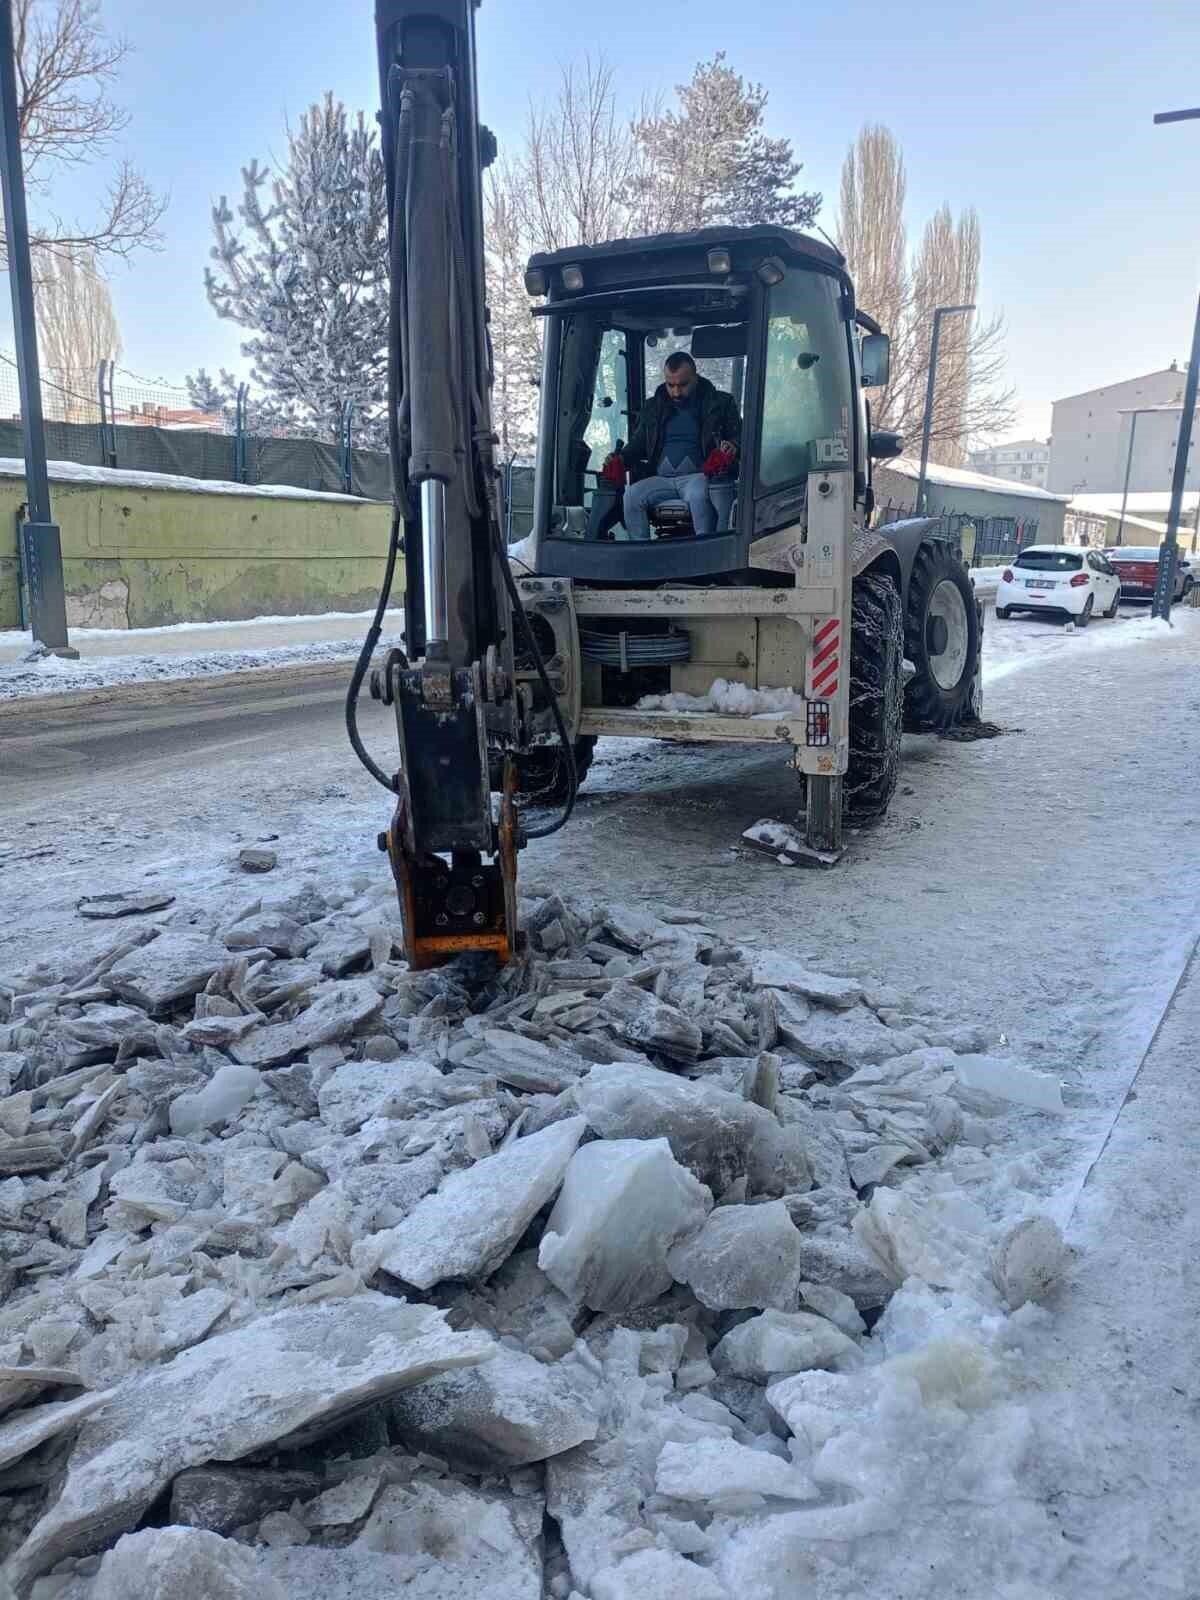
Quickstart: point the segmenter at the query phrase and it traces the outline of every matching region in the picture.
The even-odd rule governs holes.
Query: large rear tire
[[[917,671],[908,685],[904,700],[904,728],[916,732],[941,732],[961,722],[970,714],[973,682],[978,672],[981,630],[974,592],[968,574],[958,557],[944,542],[936,541],[921,548],[913,565],[904,630],[905,652]]]
[[[852,594],[848,766],[843,785],[843,812],[846,821],[857,824],[877,820],[886,813],[898,780],[902,723],[904,637],[901,598],[894,583],[882,573],[868,573],[855,580]]]

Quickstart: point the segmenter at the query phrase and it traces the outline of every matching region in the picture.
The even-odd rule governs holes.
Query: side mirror
[[[903,452],[903,437],[899,432],[892,430],[871,430],[869,452],[873,460],[884,460],[898,457]]]
[[[864,387],[875,387],[887,385],[890,374],[890,337],[885,334],[864,334],[861,340],[860,353],[862,376],[861,380]]]

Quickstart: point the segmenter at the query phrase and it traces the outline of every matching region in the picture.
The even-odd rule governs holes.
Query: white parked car
[[[1121,580],[1115,568],[1102,552],[1077,546],[1055,545],[1033,545],[1023,549],[1003,571],[996,592],[996,617],[1007,620],[1015,610],[1049,614],[1082,627],[1097,613],[1110,618],[1116,615],[1121,595]]]

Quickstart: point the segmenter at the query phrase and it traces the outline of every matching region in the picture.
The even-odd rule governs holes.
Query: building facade
[[[1025,439],[969,452],[970,467],[975,471],[996,478],[1007,479],[1046,488],[1048,478],[1050,451],[1049,441]]]
[[[1149,414],[1158,408],[1176,409],[1181,402],[1186,373],[1174,364],[1169,368],[1054,401],[1047,487],[1056,494],[1121,492],[1128,455],[1128,434],[1131,412],[1140,411],[1137,432],[1160,436]],[[1147,483],[1142,487],[1156,490],[1170,485],[1170,467],[1153,484]]]

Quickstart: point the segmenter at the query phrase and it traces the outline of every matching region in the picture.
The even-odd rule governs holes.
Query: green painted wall
[[[147,627],[186,621],[233,620],[272,614],[311,614],[334,610],[365,610],[375,603],[383,568],[392,509],[385,504],[328,498],[288,498],[250,493],[214,493],[52,481],[53,510],[61,529],[69,623],[76,625]],[[25,498],[23,479],[0,478],[0,627],[19,626],[15,512]],[[394,593],[403,593],[402,565]]]

